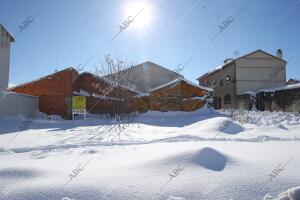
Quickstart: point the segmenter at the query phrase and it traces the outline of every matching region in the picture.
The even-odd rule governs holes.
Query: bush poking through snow
[[[284,123],[290,125],[296,125],[300,124],[300,113],[296,112],[283,112],[257,111],[250,111],[241,109],[237,110],[232,109],[234,110],[222,110],[221,113],[224,113],[231,116],[232,119],[241,123],[242,124],[253,124],[257,126],[276,126],[282,123]]]
[[[276,198],[268,194],[264,197],[264,200],[300,200],[300,186],[297,187],[289,189],[286,191],[278,195],[278,197]]]

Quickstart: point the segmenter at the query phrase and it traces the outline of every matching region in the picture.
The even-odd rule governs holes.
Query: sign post
[[[86,115],[86,97],[84,96],[73,96],[72,99],[72,120],[74,120],[75,114],[79,115],[83,115],[85,119]]]

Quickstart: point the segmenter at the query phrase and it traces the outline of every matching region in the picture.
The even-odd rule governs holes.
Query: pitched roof
[[[298,79],[290,78],[287,82],[291,81],[300,82],[300,80]]]
[[[57,74],[65,71],[70,71],[68,70],[76,72],[78,74],[79,74],[77,70],[72,67],[70,67],[65,69],[64,69],[60,71],[58,71],[56,72],[42,77],[29,82],[23,83],[9,88],[9,90],[14,90],[12,89],[18,88],[25,85],[34,83],[35,82],[42,80],[49,77],[53,76]]]
[[[170,82],[170,80],[174,80],[178,78],[179,77],[183,77],[183,76],[171,70],[161,66],[149,61],[146,61],[146,62],[139,64],[123,70],[118,71],[118,72],[106,75],[105,77],[109,79],[112,79],[116,77],[126,75],[128,82],[123,84],[127,84],[130,87],[135,89],[143,93],[147,93],[151,89],[159,86],[166,83]]]
[[[11,42],[15,42],[14,36],[6,29],[4,25],[0,24],[0,28],[4,30],[5,32],[6,30],[6,34],[7,33],[9,37]]]
[[[173,85],[182,81],[195,87],[205,90],[209,91],[213,91],[213,89],[211,88],[206,87],[199,85],[196,84],[189,81],[188,80],[181,77],[181,78],[176,79],[167,83],[157,87],[150,90],[149,89],[149,93],[150,93],[157,90]]]
[[[149,66],[153,66],[152,65],[159,67],[163,69],[171,72],[178,76],[183,77],[183,76],[178,73],[177,73],[174,71],[166,68],[153,62],[149,61],[145,61],[145,62],[132,66],[129,68],[121,70],[112,74],[105,75],[104,77],[109,77],[113,76],[113,75],[118,73],[123,72],[130,70],[132,70],[138,68],[142,68],[145,66],[143,65],[149,64],[153,64]]]
[[[206,76],[209,75],[213,74],[218,71],[222,70],[227,66],[228,66],[237,60],[244,58],[255,53],[260,52],[264,53],[272,57],[282,61],[286,63],[288,62],[278,57],[268,53],[260,49],[259,49],[257,50],[256,50],[240,57],[233,59],[228,62],[225,63],[221,65],[215,69],[211,71],[204,74],[198,78],[196,79],[198,80],[202,79],[201,78]]]
[[[148,64],[148,63],[159,67],[164,69],[165,70],[169,71],[175,74],[176,75],[181,76],[179,77],[184,77],[182,75],[174,71],[164,67],[155,63],[150,61],[145,61],[147,62],[144,62],[140,64],[136,65],[137,68],[137,66],[141,66],[141,68],[144,64]]]

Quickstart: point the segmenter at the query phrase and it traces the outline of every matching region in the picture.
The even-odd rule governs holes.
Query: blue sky
[[[285,61],[293,57],[287,66],[287,78],[300,78],[300,41],[300,4],[299,0],[193,0],[144,0],[150,9],[151,20],[139,29],[133,26],[135,22],[131,24],[112,41],[113,36],[119,32],[119,27],[126,18],[125,11],[130,5],[134,5],[139,0],[0,0],[0,22],[5,26],[15,35],[20,31],[19,26],[30,16],[34,16],[42,9],[41,13],[37,16],[31,24],[16,37],[16,42],[12,44],[10,72],[10,83],[18,84],[23,83],[71,66],[76,66],[87,62],[92,57],[91,61],[85,66],[85,70],[94,70],[94,66],[104,59],[105,55],[117,56],[137,64],[146,61],[151,61],[167,68],[174,69],[180,64],[186,63],[189,59],[193,58],[185,67],[182,74],[191,81],[196,82],[196,78],[208,71],[222,64],[223,60],[229,57],[235,57],[234,52],[238,51],[240,56],[258,49],[264,50],[274,55],[279,47],[283,50]],[[242,11],[227,28],[213,40],[211,40],[219,31],[222,24],[229,16],[233,16]]]

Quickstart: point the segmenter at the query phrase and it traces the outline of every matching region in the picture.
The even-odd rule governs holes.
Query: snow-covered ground
[[[81,200],[105,200],[146,199],[153,200],[157,199],[172,200],[238,200],[271,199],[286,191],[285,196],[292,196],[300,190],[287,190],[294,187],[300,186],[300,115],[296,113],[281,113],[245,111],[242,116],[231,118],[228,111],[224,112],[218,112],[208,109],[204,109],[190,113],[178,112],[149,112],[141,115],[130,125],[126,125],[122,131],[116,131],[115,122],[90,118],[82,121],[48,120],[40,118],[26,122],[25,130],[21,132],[19,127],[27,120],[19,116],[0,119],[0,199],[11,200],[66,200],[70,199]]]

